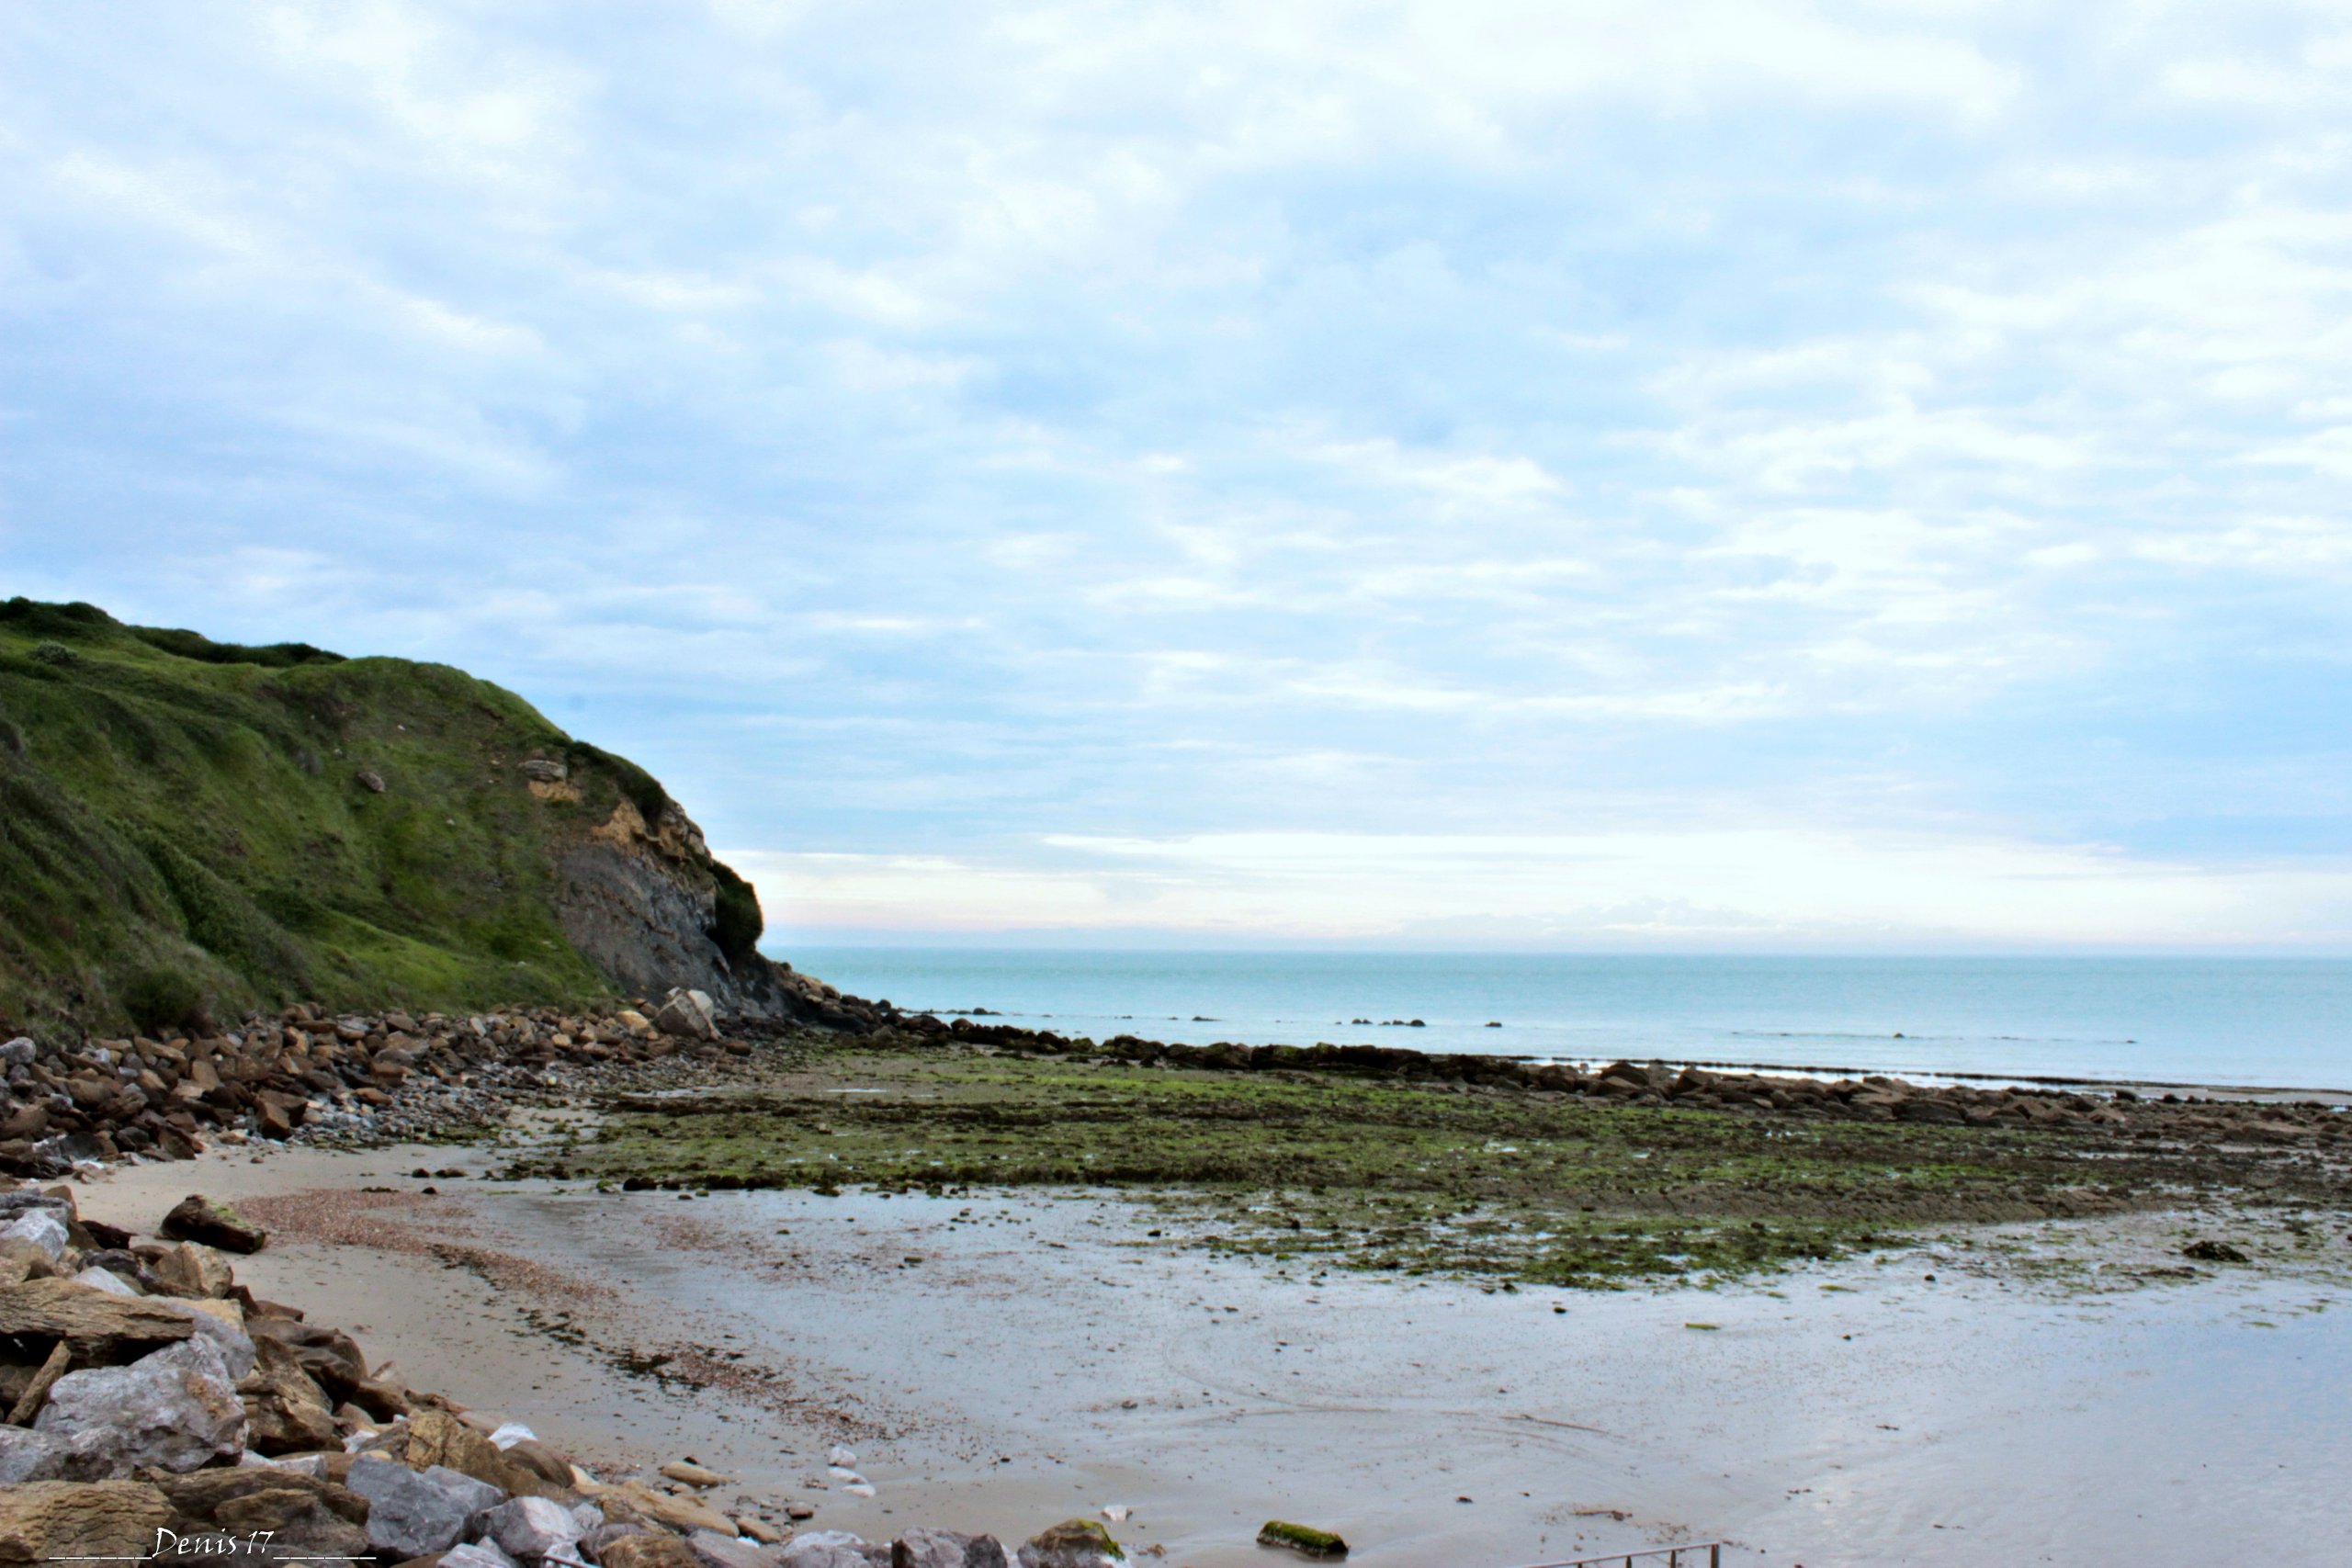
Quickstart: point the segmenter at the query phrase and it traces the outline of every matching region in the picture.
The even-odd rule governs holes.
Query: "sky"
[[[647,764],[762,890],[775,953],[799,942],[931,942],[1617,949],[2352,952],[2352,4],[1792,0],[933,4],[85,0],[0,9],[0,592],[96,602],[130,621],[451,662],[520,691],[567,729]]]

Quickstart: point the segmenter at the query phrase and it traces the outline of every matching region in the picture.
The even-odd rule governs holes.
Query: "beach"
[[[1057,1517],[1123,1506],[1122,1540],[1198,1568],[1265,1561],[1250,1538],[1268,1517],[1340,1530],[1361,1563],[1523,1563],[1669,1541],[1728,1540],[1727,1562],[1790,1564],[2267,1561],[2352,1524],[2338,1485],[2352,1443],[2326,1391],[2346,1386],[2346,1238],[2242,1270],[2179,1269],[2180,1218],[2157,1213],[1926,1232],[1913,1244],[1721,1286],[1577,1291],[1299,1269],[1167,1245],[1159,1208],[1116,1193],[1078,1191],[622,1193],[481,1177],[512,1152],[436,1145],[349,1153],[216,1149],[192,1163],[134,1165],[76,1186],[86,1213],[140,1226],[191,1189],[240,1201],[278,1227],[277,1240],[239,1266],[249,1286],[350,1325],[411,1380],[532,1427],[588,1461],[695,1457],[736,1477],[747,1495],[813,1504],[815,1527],[880,1538],[919,1523],[1023,1537]],[[842,1444],[875,1495],[852,1494],[826,1460]]]

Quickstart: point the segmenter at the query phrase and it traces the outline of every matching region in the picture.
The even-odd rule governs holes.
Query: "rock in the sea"
[[[196,1242],[229,1252],[249,1255],[265,1247],[269,1235],[265,1229],[244,1219],[231,1205],[191,1193],[166,1213],[156,1233],[166,1239]]]
[[[42,1480],[0,1489],[0,1564],[11,1568],[73,1558],[141,1560],[153,1549],[156,1529],[170,1523],[174,1510],[163,1493],[154,1486],[130,1482],[107,1482],[90,1484]]]
[[[1118,1568],[1126,1562],[1124,1551],[1102,1524],[1087,1518],[1070,1518],[1039,1532],[1022,1546],[1017,1556],[1023,1568]]]
[[[2182,1256],[2194,1261],[2243,1264],[2249,1262],[2251,1258],[2243,1250],[2228,1243],[2210,1238],[2191,1242],[2182,1249]]]
[[[36,1422],[36,1429],[71,1439],[103,1435],[114,1459],[110,1472],[119,1475],[145,1466],[183,1472],[220,1459],[234,1459],[244,1451],[247,1416],[219,1352],[209,1342],[192,1340],[152,1353],[127,1367],[101,1368],[69,1373],[58,1381]]]
[[[546,1497],[518,1496],[488,1511],[482,1517],[482,1534],[518,1561],[528,1562],[554,1556],[569,1556],[575,1549],[582,1534],[579,1525],[566,1507]]]
[[[912,1529],[892,1544],[891,1568],[1009,1568],[1008,1555],[998,1539],[985,1534],[975,1536],[943,1530]]]
[[[730,1478],[690,1461],[680,1461],[662,1464],[659,1472],[668,1479],[696,1487],[708,1487],[725,1483]]]
[[[1268,1520],[1256,1537],[1260,1546],[1286,1549],[1313,1559],[1334,1560],[1347,1557],[1349,1550],[1346,1541],[1337,1534],[1283,1520]]]
[[[702,1568],[701,1560],[684,1540],[671,1534],[642,1531],[599,1541],[592,1548],[600,1568]]]
[[[370,1546],[401,1561],[447,1550],[468,1534],[469,1522],[503,1502],[505,1494],[473,1478],[438,1465],[420,1471],[377,1456],[362,1456],[352,1461],[345,1485],[368,1501],[368,1530]]]

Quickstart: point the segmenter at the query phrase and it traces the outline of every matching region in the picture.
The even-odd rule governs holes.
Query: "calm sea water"
[[[992,1009],[1004,1021],[1102,1038],[1124,1032],[1181,1043],[1363,1043],[1575,1059],[1637,1058],[1806,1066],[1909,1074],[1962,1073],[2352,1089],[2352,961],[2288,959],[1806,957],[1392,953],[1278,953],[837,948],[793,950],[780,955],[849,992],[921,1010]]]

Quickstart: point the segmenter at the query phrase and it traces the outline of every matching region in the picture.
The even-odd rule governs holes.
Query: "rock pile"
[[[662,1002],[600,1015],[527,1008],[456,1016],[435,1013],[334,1014],[309,1003],[246,1019],[235,1029],[169,1038],[90,1039],[76,1046],[45,1045],[22,1036],[0,1046],[0,1169],[19,1177],[52,1178],[85,1161],[110,1162],[128,1154],[188,1158],[207,1134],[314,1141],[380,1141],[428,1134],[465,1122],[494,1121],[546,1090],[550,1067],[628,1066],[680,1055],[700,1062],[750,1054],[751,1043],[729,1036],[707,995],[678,989]],[[850,1021],[865,1027],[886,1015],[832,992]]]
[[[241,1246],[267,1239],[225,1206],[191,1197],[149,1240],[82,1219],[68,1188],[0,1191],[0,1566],[80,1557],[227,1556],[265,1561],[337,1559],[440,1568],[1107,1568],[1125,1560],[1100,1527],[1065,1521],[1010,1554],[993,1537],[918,1529],[888,1544],[721,1513],[702,1494],[727,1478],[685,1461],[653,1475],[600,1479],[518,1425],[493,1428],[448,1397],[404,1387],[371,1364],[352,1337],[238,1285],[228,1259],[204,1241],[170,1238],[198,1224]]]

